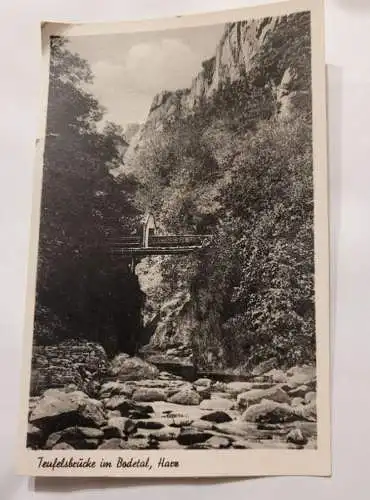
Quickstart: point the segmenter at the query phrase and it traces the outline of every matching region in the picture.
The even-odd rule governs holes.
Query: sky
[[[129,123],[141,123],[145,121],[154,96],[161,91],[189,87],[193,79],[201,69],[201,63],[215,54],[216,47],[224,30],[224,24],[211,26],[152,32],[70,37],[69,48],[88,61],[94,75],[94,83],[87,87],[107,110],[105,118],[126,127]]]

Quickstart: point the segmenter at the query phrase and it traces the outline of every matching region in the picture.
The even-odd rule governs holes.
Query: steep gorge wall
[[[125,158],[125,171],[136,173],[136,160],[141,150],[163,131],[165,126],[196,113],[200,105],[212,101],[215,94],[223,87],[247,78],[257,81],[262,91],[269,86],[276,103],[276,117],[282,120],[288,120],[303,108],[309,108],[311,92],[309,82],[303,78],[298,54],[290,53],[284,58],[278,45],[279,39],[290,24],[289,18],[267,18],[265,19],[228,24],[212,58],[203,63],[203,67],[193,80],[189,88],[170,92],[165,90],[154,97],[147,120],[132,139]],[[179,278],[173,282],[175,286],[169,289],[163,276],[163,259],[145,259],[136,267],[141,288],[146,296],[146,303],[144,307],[144,324],[154,330],[148,348],[171,352],[180,345],[187,347],[191,345],[193,332],[196,331],[200,319],[195,316],[187,277]],[[217,199],[218,189],[217,183],[221,186],[228,182],[227,158],[232,157],[235,151],[229,151],[228,141],[218,144],[215,140],[220,124],[214,124],[202,131],[204,137],[210,136],[210,147],[219,165],[225,164],[224,176],[212,186],[216,195],[208,200],[210,205]],[[214,358],[210,352],[208,358],[214,363],[223,357],[222,348],[216,345]],[[243,142],[243,138],[231,134],[234,146],[236,141]],[[223,141],[230,131],[222,130]],[[295,35],[293,26],[291,36],[292,41]],[[184,263],[173,264],[181,267]],[[164,232],[169,228],[161,227]]]
[[[181,89],[172,92],[164,90],[154,97],[146,122],[139,129],[130,142],[130,146],[126,154],[125,161],[126,171],[130,170],[132,161],[143,142],[149,140],[154,131],[162,131],[164,121],[172,121],[192,113],[202,101],[211,99],[214,93],[227,83],[237,81],[253,73],[256,68],[262,73],[266,70],[261,66],[261,61],[259,57],[267,47],[272,35],[289,23],[289,18],[266,18],[227,24],[223,35],[216,48],[214,56],[202,64],[203,67],[193,79],[189,88]],[[289,65],[290,59],[277,82],[266,74],[267,84],[272,86],[279,108],[279,113],[282,118],[289,118],[301,105],[302,99],[306,105],[310,95],[310,91],[306,86],[298,83],[297,73],[298,68]],[[277,50],[276,58],[280,57]]]

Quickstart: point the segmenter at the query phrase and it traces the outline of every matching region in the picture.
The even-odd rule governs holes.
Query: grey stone
[[[267,389],[253,389],[244,393],[239,394],[237,397],[237,404],[239,408],[244,409],[251,405],[256,404],[260,402],[265,399],[281,403],[290,403],[290,398],[286,392],[278,386]]]
[[[211,422],[218,423],[222,423],[232,421],[232,418],[226,412],[222,411],[215,411],[201,417],[201,420],[205,420]]]
[[[194,390],[184,390],[186,391],[182,391],[178,392],[166,400],[169,402],[181,405],[199,405],[201,398],[199,394]]]
[[[162,389],[152,388],[142,388],[137,390],[136,389],[132,396],[133,401],[144,402],[165,401],[167,397],[167,393],[166,391]]]
[[[308,440],[306,436],[305,437],[300,429],[292,429],[288,434],[286,440],[287,438],[287,442],[292,443],[298,445],[303,445],[307,444]]]
[[[187,446],[204,442],[211,438],[213,434],[206,431],[202,431],[190,428],[183,428],[177,438],[179,444]]]
[[[43,396],[33,410],[29,419],[30,423],[50,433],[73,425],[89,427],[99,427],[105,424],[105,418],[102,405],[99,401],[91,399],[85,394],[79,391],[67,393],[55,389],[51,394],[48,390]]]

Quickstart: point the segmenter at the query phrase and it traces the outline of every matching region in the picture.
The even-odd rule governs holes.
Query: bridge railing
[[[209,235],[150,235],[148,239],[148,248],[180,247],[195,246],[201,246],[203,242]],[[123,236],[125,237],[120,237],[111,242],[112,248],[143,248],[143,239],[139,236]]]
[[[121,237],[117,238],[110,242],[113,247],[132,248],[137,248],[142,247],[142,238],[139,236],[129,236],[125,237]]]
[[[156,248],[159,247],[171,247],[194,246],[200,246],[205,238],[205,235],[149,235],[148,246]]]

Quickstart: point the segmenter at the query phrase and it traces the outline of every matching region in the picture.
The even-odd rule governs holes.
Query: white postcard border
[[[227,477],[281,475],[330,476],[331,471],[330,412],[330,356],[329,333],[329,249],[328,206],[326,92],[324,37],[324,0],[292,0],[284,2],[227,11],[181,16],[173,18],[113,23],[67,23],[43,23],[42,35],[43,55],[42,61],[43,79],[42,102],[34,177],[32,218],[28,270],[24,340],[20,422],[18,435],[17,460],[16,466],[19,474],[37,476],[70,476],[169,477]],[[291,14],[300,11],[311,11],[313,122],[313,143],[315,210],[315,258],[316,270],[315,277],[316,309],[318,441],[316,450],[282,450],[278,449],[262,450],[120,450],[71,450],[30,450],[26,448],[26,436],[32,349],[33,319],[35,299],[37,256],[42,178],[43,156],[45,138],[49,64],[49,37],[59,35],[74,36],[174,29],[237,21],[243,19]],[[96,461],[97,467],[75,468],[66,467],[51,469],[38,466],[40,457],[49,461],[62,458],[78,460],[82,458]],[[146,460],[148,456],[153,468],[123,467],[102,468],[99,465],[102,459],[116,464],[119,457],[124,460]],[[157,465],[161,457],[180,463],[178,467],[162,468]]]

